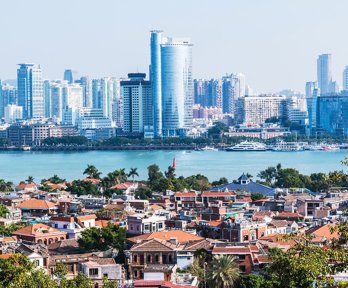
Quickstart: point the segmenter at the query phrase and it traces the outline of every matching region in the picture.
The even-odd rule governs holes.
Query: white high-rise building
[[[5,105],[4,114],[4,118],[6,123],[11,123],[15,122],[15,121],[23,118],[23,107],[14,104],[10,104],[6,106]]]
[[[332,65],[331,54],[323,54],[319,56],[317,60],[317,76],[318,84],[320,91],[321,94],[327,94],[331,92],[330,89],[330,84],[332,81]]]
[[[314,90],[317,90],[318,88],[318,82],[308,81],[310,82],[306,82],[305,93],[305,97],[307,98],[311,98],[313,96]]]
[[[346,66],[343,72],[343,90],[346,90],[347,92],[348,88],[348,66]]]

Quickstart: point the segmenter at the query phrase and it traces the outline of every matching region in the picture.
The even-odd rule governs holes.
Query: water
[[[0,178],[17,183],[32,175],[38,183],[43,178],[47,178],[55,174],[68,180],[83,178],[83,172],[87,164],[94,165],[105,175],[109,172],[121,168],[138,168],[139,179],[147,179],[147,167],[155,163],[163,170],[172,164],[173,158],[176,157],[177,175],[187,176],[199,173],[205,175],[212,181],[224,177],[231,181],[238,178],[242,172],[247,172],[256,177],[257,173],[269,166],[274,166],[279,162],[284,167],[292,167],[298,169],[301,173],[308,174],[315,172],[325,172],[346,169],[340,162],[344,157],[348,157],[348,150],[327,152],[317,151],[295,152],[236,152],[214,151],[96,151],[70,152],[0,151]]]

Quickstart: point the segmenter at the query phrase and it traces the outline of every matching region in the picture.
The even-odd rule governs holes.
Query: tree
[[[47,179],[43,179],[41,180],[41,184],[44,184],[45,182],[49,182],[53,184],[58,184],[65,183],[66,181],[66,179],[61,178],[57,175],[55,173],[53,176]]]
[[[235,258],[228,255],[215,255],[212,262],[212,267],[209,273],[208,277],[212,287],[223,288],[233,287],[236,283],[240,275],[239,268],[235,261]]]
[[[280,169],[277,176],[277,180],[275,184],[277,187],[286,188],[294,188],[294,187],[298,188],[302,188],[305,186],[304,185],[301,179],[299,171],[295,169],[291,168],[286,168],[284,169]]]
[[[210,184],[214,187],[228,184],[229,183],[227,178],[223,177],[221,177],[218,181],[214,181]]]
[[[87,167],[84,171],[83,174],[88,176],[88,178],[99,179],[100,179],[100,175],[103,174],[93,165],[87,165]]]
[[[8,181],[3,180],[5,179],[0,179],[0,191],[3,192],[8,192],[13,190],[13,183]]]
[[[93,286],[93,281],[86,275],[80,272],[79,272],[77,276],[73,279],[68,281],[68,287],[71,288],[92,288]]]
[[[249,275],[244,275],[241,277],[240,278],[236,286],[236,288],[263,288],[267,287],[266,284],[266,282],[263,276],[261,275],[257,275],[251,274]]]
[[[229,130],[228,126],[223,123],[219,122],[218,121],[215,125],[208,129],[208,136],[215,139],[221,139],[223,136],[224,132],[228,132]]]
[[[276,168],[274,167],[269,167],[264,170],[260,171],[257,176],[258,177],[263,180],[264,180],[266,185],[271,186],[273,186],[273,184],[278,174],[278,172]]]
[[[167,178],[168,179],[174,179],[175,177],[175,168],[172,166],[168,166],[168,168],[166,172],[165,170],[165,175]]]
[[[78,180],[74,180],[71,184],[69,184],[66,190],[69,191],[74,194],[77,194],[78,196],[83,195],[89,195],[87,194],[96,195],[100,195],[100,192],[97,186],[93,182],[87,181]]]
[[[109,280],[107,277],[103,277],[103,286],[101,287],[106,288],[114,288],[118,287],[117,284],[117,282]]]
[[[30,176],[28,176],[28,177],[25,181],[29,184],[35,183],[34,182],[34,177]]]
[[[102,241],[102,239],[100,229],[99,229],[95,227],[91,227],[91,228],[86,229],[81,233],[81,237],[78,241],[79,245],[80,248],[87,251],[92,250],[102,250],[107,249]]]
[[[212,187],[207,177],[203,175],[199,174],[195,175],[193,175],[189,177],[185,178],[185,182],[188,186],[191,189],[199,191],[209,190]]]
[[[138,199],[144,200],[152,198],[153,191],[150,188],[146,187],[139,187],[135,192],[135,198]]]
[[[150,186],[153,182],[158,181],[159,181],[159,179],[163,178],[163,175],[159,168],[159,166],[155,164],[153,164],[147,167],[148,171],[148,179]]]
[[[5,218],[8,213],[9,215],[9,211],[8,209],[5,205],[1,204],[0,205],[0,217],[1,217]]]
[[[266,198],[263,194],[259,193],[251,193],[251,197],[252,201],[255,201]]]
[[[132,177],[133,183],[134,186],[134,180],[135,176],[139,177],[139,175],[137,171],[137,168],[131,168],[129,174],[128,172],[128,177]]]

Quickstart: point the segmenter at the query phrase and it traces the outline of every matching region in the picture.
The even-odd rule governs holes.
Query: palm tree
[[[93,165],[87,165],[87,167],[83,173],[84,174],[88,175],[88,178],[100,179],[100,175],[103,174]]]
[[[235,261],[235,258],[228,255],[216,255],[213,259],[211,269],[208,278],[211,284],[211,287],[222,288],[229,288],[233,287],[236,283],[240,275],[239,268]]]
[[[139,175],[137,171],[137,168],[130,168],[130,172],[128,173],[128,177],[132,177],[133,183],[133,187],[134,185],[134,180],[135,176],[139,177]]]
[[[34,182],[34,177],[32,176],[28,176],[28,177],[25,181],[29,184],[35,183]]]
[[[0,191],[4,192],[8,192],[13,190],[13,183],[8,181],[3,180],[5,179],[0,179]]]
[[[125,168],[124,168],[114,171],[117,172],[118,176],[119,183],[122,183],[127,181],[127,173],[125,172]]]

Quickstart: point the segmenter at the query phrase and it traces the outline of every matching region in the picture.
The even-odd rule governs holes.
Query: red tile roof
[[[195,192],[177,192],[173,195],[176,197],[195,197],[197,196]]]
[[[222,225],[223,221],[221,220],[213,220],[208,222],[208,226],[214,227],[218,227]]]
[[[59,230],[46,225],[42,223],[36,223],[38,224],[33,224],[17,230],[12,233],[14,235],[34,236],[49,236],[59,234],[66,234],[66,233]]]
[[[236,194],[232,192],[218,192],[220,191],[215,192],[213,191],[211,192],[207,191],[209,192],[204,192],[202,193],[202,197],[230,197],[234,195]]]
[[[90,178],[86,178],[82,180],[85,182],[91,182],[95,184],[98,184],[102,181],[100,179]]]
[[[191,241],[200,240],[205,239],[201,237],[181,230],[170,230],[168,231],[155,232],[129,238],[127,239],[130,241],[136,243],[138,239],[139,240],[159,239],[160,240],[169,240],[172,238],[176,238],[179,243],[185,243]]]
[[[249,247],[237,246],[231,246],[229,247],[214,247],[212,253],[215,254],[250,254],[251,252],[250,248]]]
[[[34,183],[30,183],[32,184],[25,183],[23,182],[16,186],[16,189],[24,189],[22,190],[26,189],[37,188],[37,185]]]
[[[51,209],[57,206],[56,205],[56,204],[52,202],[46,200],[30,199],[28,200],[26,200],[19,204],[17,207],[23,209]]]
[[[306,231],[306,234],[310,234],[317,238],[326,238],[327,240],[338,239],[339,237],[339,235],[337,231],[331,233],[330,228],[332,228],[336,226],[335,224],[327,224],[322,226],[313,228]]]

